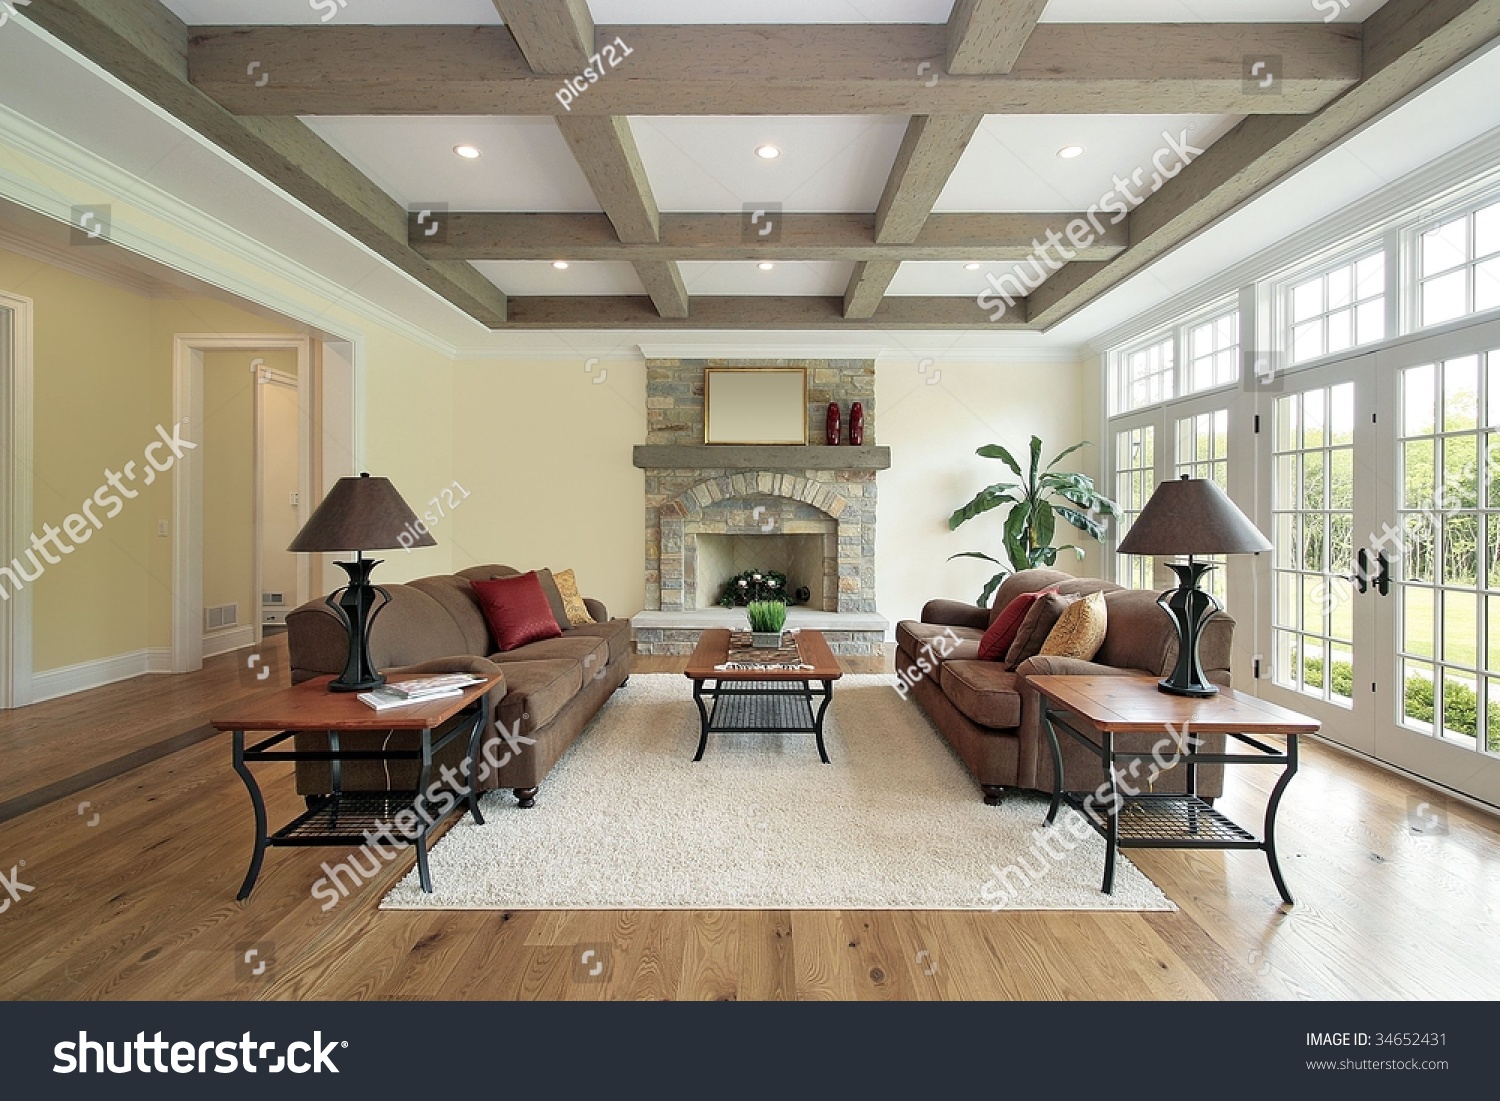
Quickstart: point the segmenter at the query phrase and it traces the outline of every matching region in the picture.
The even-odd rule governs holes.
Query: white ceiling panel
[[[813,213],[870,212],[875,209],[909,121],[905,116],[681,117],[632,117],[631,125],[660,210],[678,212],[740,212],[745,204],[782,203],[787,211]],[[760,159],[754,151],[766,143],[778,147],[782,154],[773,160]]]
[[[477,261],[473,264],[484,276],[509,295],[524,296],[564,296],[638,295],[646,293],[632,265],[626,262],[600,261],[572,262],[567,270],[558,270],[548,261]]]
[[[338,21],[342,23],[383,25],[404,24],[445,24],[468,25],[497,24],[501,22],[492,0],[162,0],[166,6],[188,25],[291,25]]]
[[[689,24],[946,23],[953,0],[715,0],[711,5],[699,0],[590,0],[591,14],[599,24]],[[491,0],[164,0],[167,7],[190,25],[285,25],[330,22],[383,25],[418,24],[482,25],[502,22]],[[1360,22],[1386,0],[1052,0],[1043,16],[1043,22],[1320,22],[1337,9],[1338,22]]]
[[[844,295],[854,264],[846,262],[777,262],[771,271],[762,271],[755,262],[728,261],[720,262],[693,261],[680,263],[685,284],[690,295],[729,296],[751,296]]]
[[[902,264],[887,293],[892,296],[960,296],[973,298],[992,287],[986,278],[992,274],[998,282],[1007,275],[1024,273],[1029,285],[1038,285],[1036,271],[1028,262],[1003,261],[982,263],[977,270],[968,270],[964,262],[932,261],[908,261]]]
[[[1042,18],[1042,22],[1107,23],[1322,22],[1326,21],[1359,22],[1383,5],[1387,0],[1050,0]]]
[[[1116,175],[1130,182],[1139,170],[1144,189],[1131,188],[1138,195],[1150,194],[1154,156],[1171,145],[1168,136],[1195,149],[1206,149],[1239,122],[1239,115],[1085,116],[990,115],[985,118],[936,203],[936,212],[1041,212],[1085,210],[1113,188]],[[1069,145],[1083,146],[1083,154],[1073,159],[1060,158],[1058,152]],[[1179,163],[1169,151],[1159,163],[1170,171]]]
[[[445,202],[450,209],[535,212],[598,212],[601,208],[551,117],[308,117],[302,121],[402,205]],[[478,160],[466,160],[453,153],[458,144],[472,144],[482,151]]]

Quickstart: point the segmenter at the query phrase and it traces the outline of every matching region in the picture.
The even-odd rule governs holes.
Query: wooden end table
[[[813,733],[822,763],[830,764],[824,742],[824,719],[832,698],[834,683],[844,674],[821,632],[801,629],[796,635],[802,660],[810,669],[747,669],[725,670],[716,668],[729,662],[730,631],[726,629],[705,629],[688,663],[686,675],[693,683],[694,700],[700,713],[701,737],[693,762],[702,761],[710,733]],[[814,693],[812,683],[820,684],[821,692]],[[813,701],[821,699],[815,711]]]
[[[1054,766],[1054,791],[1046,823],[1051,826],[1063,801],[1081,812],[1107,841],[1103,893],[1112,893],[1117,850],[1124,848],[1252,849],[1265,851],[1274,883],[1287,904],[1294,903],[1280,868],[1275,843],[1276,814],[1285,790],[1298,769],[1298,736],[1317,732],[1318,721],[1228,688],[1209,698],[1180,697],[1158,691],[1157,678],[1146,676],[1041,675],[1027,678],[1043,699],[1042,715]],[[1196,768],[1200,764],[1284,766],[1266,807],[1263,837],[1256,837],[1197,795]],[[1153,762],[1153,753],[1116,750],[1117,734],[1159,734],[1167,741],[1171,756],[1186,769],[1186,793],[1122,793],[1121,786],[1134,787],[1117,766]],[[1066,791],[1058,727],[1101,759],[1107,779],[1096,792]],[[1251,753],[1202,753],[1200,735],[1220,732],[1255,751]],[[1284,751],[1259,739],[1265,735],[1285,736]]]
[[[490,706],[489,693],[504,677],[496,675],[474,685],[458,696],[376,712],[351,693],[332,693],[326,688],[333,678],[326,676],[238,702],[211,726],[233,735],[233,767],[249,791],[255,818],[255,844],[251,863],[236,899],[245,900],[252,892],[268,847],[355,846],[367,843],[366,834],[389,826],[394,816],[411,811],[424,826],[413,840],[388,833],[395,843],[415,844],[422,890],[433,893],[428,860],[428,837],[454,810],[471,812],[476,823],[484,825],[475,784],[447,789],[460,798],[440,814],[430,818],[422,812],[430,791],[433,756],[459,737],[468,736],[466,764],[471,773]],[[321,761],[330,763],[333,793],[308,797],[308,810],[274,833],[269,833],[264,799],[248,764],[275,761]],[[421,760],[420,777],[415,791],[343,792],[341,762],[354,760]],[[339,740],[344,733],[377,733],[403,730],[419,734],[418,749],[342,750]],[[305,732],[328,734],[329,749],[316,751],[280,750],[273,748]],[[247,747],[246,733],[273,731],[273,736]],[[420,678],[417,674],[389,677],[391,683]],[[474,715],[451,723],[470,708]]]

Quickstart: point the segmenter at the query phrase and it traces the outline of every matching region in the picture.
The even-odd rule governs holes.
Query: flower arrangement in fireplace
[[[770,601],[789,602],[790,598],[787,592],[787,576],[779,571],[760,570],[744,572],[728,580],[719,601],[720,607],[745,607],[753,602]]]

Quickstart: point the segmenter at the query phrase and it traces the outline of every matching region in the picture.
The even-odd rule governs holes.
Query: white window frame
[[[1281,370],[1292,371],[1306,369],[1356,353],[1377,348],[1402,333],[1393,324],[1400,325],[1400,310],[1393,311],[1393,302],[1400,303],[1402,296],[1399,275],[1401,264],[1393,264],[1390,237],[1384,233],[1367,235],[1269,279],[1272,308],[1272,346],[1281,358]],[[1340,268],[1355,266],[1378,253],[1382,254],[1384,262],[1384,334],[1379,340],[1364,344],[1356,342],[1336,352],[1328,352],[1301,362],[1292,362],[1292,340],[1293,330],[1292,295],[1296,287],[1327,276]],[[1326,310],[1318,316],[1325,319],[1332,311]]]
[[[1471,310],[1458,317],[1431,324],[1423,324],[1421,314],[1421,296],[1423,280],[1421,273],[1421,238],[1432,230],[1459,217],[1471,218],[1480,210],[1500,203],[1500,186],[1491,184],[1480,190],[1467,189],[1465,194],[1443,205],[1424,210],[1415,220],[1408,219],[1399,232],[1401,255],[1400,273],[1402,284],[1401,304],[1403,324],[1400,335],[1420,333],[1439,333],[1451,326],[1459,326],[1500,316],[1500,307],[1478,312]],[[1466,292],[1471,306],[1473,301],[1473,270],[1478,261],[1471,257],[1460,269],[1468,272]]]

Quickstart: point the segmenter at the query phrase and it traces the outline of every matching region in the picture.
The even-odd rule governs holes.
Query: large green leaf
[[[1041,439],[1033,435],[1030,440],[1030,475],[1027,485],[1033,489],[1037,485],[1041,454],[1043,445]]]
[[[1039,503],[1036,508],[1031,542],[1033,547],[1046,547],[1051,545],[1055,533],[1056,523],[1054,511],[1052,505],[1044,501]]]
[[[1085,447],[1091,446],[1091,441],[1083,441],[1079,443],[1067,448],[1061,452],[1049,463],[1047,468],[1049,471],[1054,467],[1066,456]]]
[[[984,608],[988,606],[993,593],[1013,571],[1006,570],[992,576],[984,587],[976,603],[978,607]]]
[[[1021,499],[1008,491],[1019,488],[1015,483],[997,483],[982,490],[967,504],[953,513],[949,519],[950,530],[954,530],[963,523],[1004,504],[1017,502]]]
[[[1021,468],[1009,450],[999,445],[991,444],[980,447],[976,452],[978,456],[988,458],[998,458],[1005,462],[1019,478],[1023,475]]]
[[[1056,510],[1062,517],[1078,529],[1086,532],[1094,538],[1102,541],[1107,534],[1105,527],[1086,515],[1073,509],[1058,506]]]
[[[1017,569],[1027,568],[1029,564],[1026,535],[1033,509],[1032,504],[1028,501],[1019,504],[1011,510],[1007,518],[1004,530],[1004,540],[1007,554],[1013,566]]]
[[[981,559],[1002,566],[1005,564],[1001,561],[981,552],[970,551],[951,555],[948,560],[950,561],[957,558],[972,558]]]

